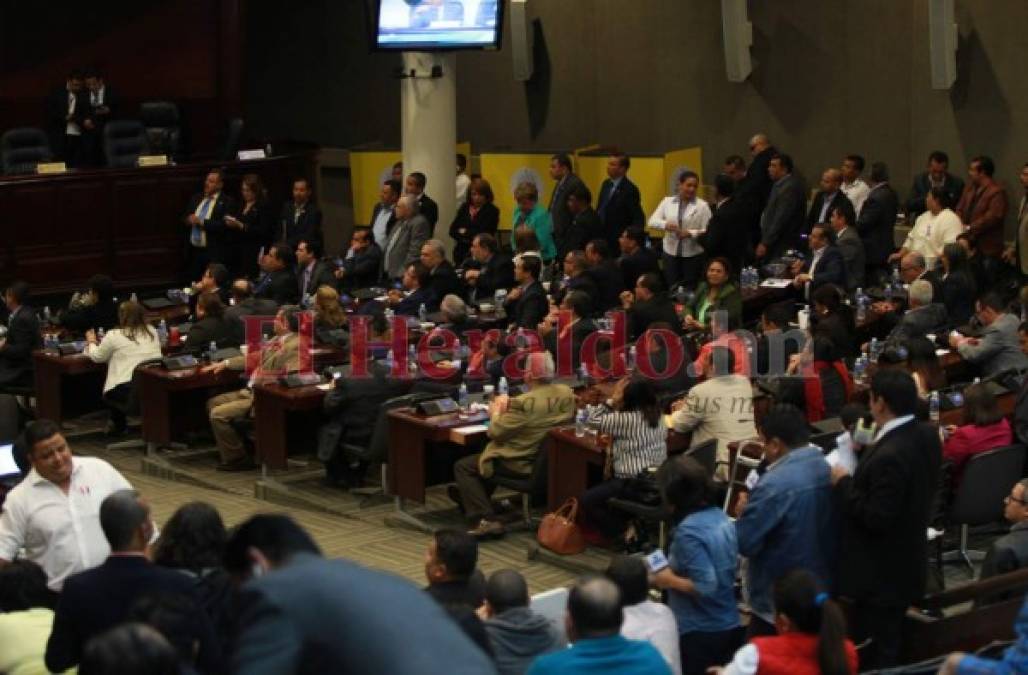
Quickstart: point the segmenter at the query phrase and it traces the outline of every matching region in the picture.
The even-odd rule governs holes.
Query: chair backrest
[[[1004,501],[1017,481],[1021,479],[1025,461],[1025,447],[1021,445],[1010,445],[974,455],[967,461],[960,484],[950,511],[950,523],[958,525],[974,525],[987,524],[1001,519],[1003,515]]]
[[[181,132],[179,108],[175,103],[168,101],[148,101],[140,104],[140,117],[145,129],[147,140],[152,152],[156,154],[163,154],[173,157],[178,154]]]
[[[531,493],[532,499],[540,499],[544,498],[548,490],[548,459],[549,453],[547,447],[543,446],[538,449],[533,466],[531,476],[532,489]]]
[[[228,125],[225,144],[222,151],[221,156],[222,161],[230,161],[235,159],[241,145],[245,124],[243,119],[239,118],[233,118]]]
[[[103,127],[103,146],[108,165],[113,168],[126,168],[135,166],[140,155],[146,154],[149,148],[143,124],[137,120],[112,120]]]
[[[421,401],[436,397],[427,393],[411,393],[386,400],[380,407],[375,422],[374,428],[369,442],[366,456],[360,458],[372,462],[384,461],[388,454],[389,436],[389,419],[388,412],[394,409],[414,406]]]
[[[686,451],[684,455],[692,457],[707,469],[710,475],[714,474],[716,467],[717,439],[712,439],[701,444]]]
[[[41,129],[30,127],[19,127],[7,131],[0,138],[0,160],[2,158],[3,172],[9,175],[31,173],[35,172],[37,163],[50,161],[53,157],[47,136]]]

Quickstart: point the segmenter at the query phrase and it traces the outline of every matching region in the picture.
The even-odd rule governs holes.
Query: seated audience
[[[50,420],[41,419],[29,424],[24,433],[28,457],[33,467],[25,479],[7,494],[0,520],[0,567],[20,557],[36,563],[46,572],[50,589],[58,593],[69,576],[102,563],[111,550],[100,528],[98,516],[102,501],[113,492],[132,488],[127,480],[111,465],[99,458],[74,456],[58,426]]]
[[[945,388],[947,384],[946,374],[938,357],[936,345],[924,337],[914,337],[906,340],[905,345],[908,355],[907,364],[917,387],[919,397],[926,400],[930,393]]]
[[[206,407],[221,460],[216,469],[224,471],[242,471],[254,468],[253,462],[246,454],[243,441],[234,423],[252,417],[253,395],[252,387],[255,383],[275,380],[288,372],[295,371],[299,369],[299,325],[301,310],[294,305],[287,305],[279,310],[274,323],[275,338],[261,349],[258,356],[250,357],[250,353],[205,366],[203,372],[219,373],[227,368],[236,371],[242,371],[259,358],[259,364],[250,375],[247,385],[240,390],[223,393],[208,399]]]
[[[958,243],[944,245],[941,260],[943,269],[942,282],[942,301],[945,305],[951,325],[958,326],[967,324],[975,312],[975,300],[978,290],[964,247]],[[981,290],[988,289],[984,285]]]
[[[225,308],[217,293],[205,292],[197,299],[196,314],[196,320],[190,327],[185,337],[187,349],[208,351],[210,343],[214,342],[218,347],[228,346],[231,341],[229,323],[224,319]]]
[[[943,445],[943,457],[952,463],[952,485],[955,490],[959,486],[967,463],[974,455],[1013,444],[1013,436],[1009,422],[1000,409],[996,397],[985,384],[973,384],[964,390],[963,418],[960,426],[950,425],[946,428],[947,437]]]
[[[444,609],[406,580],[340,559],[325,559],[311,537],[286,515],[256,515],[235,528],[229,538],[225,558],[226,569],[240,584],[240,629],[233,654],[231,672],[258,675],[336,673],[400,673],[416,675],[491,673],[495,670],[487,655],[473,644],[448,617]]]
[[[801,349],[805,341],[802,335],[794,332],[790,329],[791,313],[791,304],[777,303],[765,308],[761,315],[761,334],[756,343],[756,371],[753,375],[762,376],[779,376],[785,373],[793,355]]]
[[[568,637],[572,644],[570,648],[539,657],[528,671],[528,675],[570,675],[576,673],[617,673],[625,675],[653,675],[670,674],[671,670],[658,651],[649,643],[625,638],[620,633],[623,617],[618,587],[609,579],[595,576],[582,578],[570,590],[565,624]]]
[[[643,346],[639,345],[634,374],[649,379],[656,393],[662,410],[668,407],[671,402],[689,390],[694,383],[694,379],[689,371],[690,364],[685,357],[684,350],[679,349],[680,339],[668,324],[658,322],[650,325],[649,331],[644,333],[645,356],[650,371],[645,370],[646,366],[643,362]]]
[[[499,211],[493,203],[494,195],[490,184],[483,177],[472,180],[468,192],[468,200],[460,205],[449,229],[449,234],[455,243],[453,259],[459,267],[470,252],[472,243],[476,236],[485,233],[495,238],[499,222]]]
[[[939,671],[939,675],[1007,675],[1023,672],[1028,666],[1028,597],[1017,616],[1014,628],[1016,638],[1013,644],[1005,650],[1003,658],[999,660],[986,658],[960,652],[950,654]]]
[[[384,241],[378,242],[383,252],[383,268],[381,274],[384,280],[388,281],[400,278],[407,266],[419,259],[422,245],[432,237],[432,225],[427,217],[421,213],[417,196],[405,193],[398,201],[395,208],[396,222]]]
[[[552,297],[555,303],[560,304],[568,293],[575,291],[583,292],[591,299],[598,299],[600,295],[592,277],[588,274],[589,264],[583,251],[568,251],[563,260],[564,277],[552,284],[550,289]]]
[[[113,673],[146,673],[150,675],[179,675],[196,671],[184,669],[178,652],[160,632],[151,626],[138,622],[128,622],[116,626],[96,636],[86,645],[78,671],[79,675],[109,675]]]
[[[553,357],[559,371],[567,374],[568,363],[572,372],[577,373],[582,363],[582,346],[587,337],[597,330],[595,323],[590,319],[592,304],[591,297],[581,291],[576,290],[565,294],[557,312],[551,312],[538,327],[538,332],[542,340],[543,345]],[[563,312],[571,313],[564,326],[559,322]]]
[[[312,308],[314,315],[314,332],[315,342],[343,347],[348,343],[348,337],[345,332],[347,324],[347,315],[341,304],[339,294],[332,286],[322,285],[315,291]]]
[[[273,245],[264,256],[261,262],[262,275],[256,281],[253,291],[254,297],[273,300],[278,306],[295,303],[299,300],[297,279],[293,271],[295,267],[295,257],[292,249],[284,241]]]
[[[961,357],[977,367],[983,376],[992,376],[1008,370],[1022,369],[1028,366],[1028,357],[1021,351],[1018,333],[1019,319],[1007,311],[1007,306],[998,293],[989,291],[976,302],[976,316],[983,327],[978,338],[970,338],[955,334],[950,335],[950,346],[957,350]]]
[[[485,233],[474,236],[470,247],[471,261],[465,261],[464,281],[471,289],[471,297],[478,303],[492,303],[496,291],[500,289],[507,290],[515,285],[513,261],[508,254],[499,251],[499,244],[494,235]]]
[[[793,569],[775,581],[773,587],[774,613],[776,634],[756,638],[737,651],[732,661],[719,672],[723,675],[754,675],[759,672],[771,675],[855,675],[858,671],[858,658],[856,647],[846,636],[845,620],[841,610],[829,597],[824,585],[812,574],[802,569]]]
[[[573,391],[566,385],[553,383],[555,368],[551,354],[545,352],[532,352],[525,357],[524,381],[528,390],[523,394],[510,398],[499,394],[490,404],[488,436],[490,440],[483,452],[471,455],[457,461],[453,468],[461,506],[468,521],[476,525],[470,532],[477,537],[500,537],[505,531],[503,523],[496,519],[493,505],[490,498],[495,486],[487,480],[497,471],[524,477],[531,472],[541,443],[551,429],[571,419],[575,411],[575,399]]]
[[[246,332],[246,317],[274,317],[279,307],[276,302],[267,298],[258,298],[253,295],[253,286],[251,282],[245,279],[238,279],[232,283],[230,305],[225,311],[224,318],[228,328],[228,344],[240,345],[257,340],[257,336],[248,336]]]
[[[742,320],[742,298],[738,289],[731,281],[732,271],[726,259],[713,258],[706,264],[705,281],[701,282],[696,290],[695,298],[692,304],[686,307],[683,323],[686,330],[708,332],[712,330],[714,317],[717,312],[724,312],[726,321],[721,325],[722,329],[733,330],[741,326]]]
[[[135,368],[144,361],[162,358],[161,345],[156,331],[145,322],[145,309],[138,303],[130,300],[119,304],[119,328],[111,330],[100,343],[92,330],[87,331],[85,353],[94,363],[108,363],[102,398],[110,410],[110,422],[107,433],[113,435],[124,433],[127,427],[125,412],[132,394],[133,380]]]
[[[335,276],[329,262],[321,260],[323,251],[318,242],[302,239],[296,244],[295,252],[297,267],[296,273],[298,286],[298,297],[305,306],[309,306],[311,298],[321,286],[327,286],[334,287],[336,283]]]
[[[627,549],[638,550],[643,535],[624,512],[608,506],[608,500],[623,496],[629,480],[650,468],[659,466],[667,457],[666,427],[661,423],[661,413],[653,387],[647,380],[624,377],[617,384],[610,399],[587,407],[590,424],[596,426],[601,434],[609,434],[612,440],[605,459],[609,466],[604,472],[605,481],[587,490],[580,498],[584,520],[608,540],[621,540]]]
[[[776,405],[766,413],[758,425],[768,469],[751,490],[736,522],[739,552],[749,560],[746,581],[752,613],[748,633],[749,637],[775,634],[775,610],[772,597],[772,584],[790,570],[801,568],[810,572],[826,587],[831,587],[836,556],[836,522],[829,466],[824,460],[821,448],[809,444],[809,430],[802,412],[792,405]]]
[[[748,377],[736,373],[736,360],[732,350],[725,347],[714,347],[708,352],[707,361],[703,370],[710,375],[705,381],[693,387],[685,398],[673,404],[670,425],[678,433],[691,432],[691,447],[696,447],[712,439],[717,439],[718,476],[727,480],[730,443],[755,438],[757,433],[754,423],[752,387]]]
[[[515,281],[518,285],[508,293],[504,306],[507,317],[511,320],[509,328],[513,330],[521,328],[534,330],[548,313],[549,307],[545,291],[539,280],[541,272],[541,260],[537,257],[525,254],[517,256],[515,260]]]
[[[813,310],[810,316],[810,330],[812,336],[823,336],[833,343],[839,357],[845,359],[855,355],[856,351],[854,337],[856,328],[851,307],[842,303],[842,290],[831,284],[826,284],[812,294]]]
[[[626,312],[627,330],[629,339],[634,340],[641,336],[654,323],[663,322],[676,328],[680,325],[674,303],[668,295],[661,276],[655,272],[639,276],[633,291],[625,291],[620,295],[621,307]]]
[[[22,281],[15,281],[5,290],[4,299],[8,312],[6,337],[0,340],[0,388],[7,386],[33,386],[33,376],[34,370],[32,352],[42,346],[42,340],[39,321],[34,308],[28,305],[30,290],[29,285]]]
[[[925,280],[931,284],[933,291],[933,299],[939,301],[944,296],[942,279],[934,269],[929,268],[923,255],[918,252],[910,252],[903,256],[899,261],[900,280],[905,284],[911,284],[917,280]]]
[[[693,458],[677,454],[666,461],[658,471],[657,478],[663,501],[671,511],[674,526],[668,556],[670,566],[652,575],[651,582],[658,588],[668,591],[668,603],[676,619],[683,675],[706,675],[708,668],[726,662],[737,647],[741,637],[734,587],[739,552],[735,527],[718,502],[717,492],[706,469]]]
[[[451,263],[446,258],[445,246],[440,240],[432,239],[422,245],[420,253],[420,261],[429,271],[429,281],[428,286],[432,291],[435,301],[435,306],[430,309],[434,310],[438,308],[438,303],[447,295],[463,296],[463,289]]]
[[[442,529],[435,532],[428,545],[425,556],[425,574],[428,585],[424,590],[443,606],[462,605],[472,609],[480,607],[484,599],[484,579],[482,573],[476,568],[478,557],[478,544],[475,538],[468,533],[452,529]]]
[[[556,256],[556,248],[553,237],[553,227],[549,212],[538,203],[539,198],[537,186],[531,182],[521,182],[514,191],[514,198],[517,206],[512,217],[512,229],[517,229],[522,226],[527,227],[533,231],[540,245],[540,251],[544,265],[549,265]]]
[[[623,617],[621,635],[628,639],[648,642],[655,647],[664,659],[674,675],[681,675],[681,656],[677,625],[674,614],[667,605],[650,599],[648,593],[649,588],[647,567],[640,557],[620,555],[613,558],[604,573],[619,588]]]
[[[639,227],[625,229],[621,234],[618,241],[621,253],[617,263],[621,270],[625,285],[630,286],[643,274],[660,271],[658,255],[649,247],[645,231]]]
[[[438,302],[430,285],[430,273],[427,267],[418,261],[407,266],[402,279],[402,289],[389,289],[387,296],[386,304],[391,307],[396,314],[404,316],[419,316],[422,307],[428,312],[432,312],[438,306]]]
[[[927,269],[934,269],[936,261],[941,257],[945,245],[956,242],[957,237],[964,231],[959,217],[951,209],[952,205],[944,187],[932,187],[925,196],[926,210],[917,217],[901,248],[889,257],[890,262],[899,260],[910,252],[917,252],[925,258]]]
[[[228,304],[230,297],[230,277],[228,268],[220,263],[210,263],[205,269],[201,279],[191,285],[192,291],[191,301],[195,302],[195,298],[204,293],[216,293],[221,300],[223,304]]]
[[[60,672],[78,664],[89,640],[127,619],[133,604],[146,596],[162,594],[183,596],[193,602],[191,637],[198,649],[197,662],[201,673],[218,673],[222,671],[222,647],[217,641],[209,618],[200,606],[192,580],[185,575],[151,564],[144,553],[154,533],[149,503],[133,490],[123,489],[112,493],[103,500],[99,513],[100,525],[111,549],[111,555],[98,567],[72,575],[66,580],[56,608],[53,629],[47,645],[45,661],[51,672]]]
[[[589,241],[585,248],[586,259],[589,264],[588,274],[592,279],[599,292],[595,305],[598,313],[602,313],[612,309],[621,309],[621,298],[626,288],[622,275],[611,255],[609,246],[605,239],[598,238]]]
[[[482,618],[499,675],[523,675],[537,656],[566,647],[548,619],[532,610],[526,581],[520,573],[512,569],[501,569],[490,576],[485,587],[485,600],[478,612]]]
[[[372,287],[379,282],[382,264],[382,251],[368,228],[358,228],[353,231],[350,245],[343,259],[342,266],[335,270],[334,275],[338,282],[340,290],[351,292],[355,290]]]
[[[923,279],[919,279],[910,284],[908,292],[908,310],[892,318],[897,321],[886,338],[886,342],[902,343],[916,337],[922,337],[927,334],[944,333],[948,322],[945,305],[938,302],[933,302],[933,292],[931,283]]]
[[[794,276],[792,285],[801,290],[804,298],[809,299],[817,289],[826,284],[833,284],[845,290],[849,284],[846,274],[845,261],[840,250],[835,246],[834,231],[826,224],[822,223],[814,225],[810,232],[808,243],[811,254],[810,260],[798,260],[793,265]]]
[[[118,325],[118,308],[114,300],[114,287],[112,279],[105,275],[95,275],[89,279],[89,289],[83,293],[75,293],[72,297],[67,310],[61,313],[59,319],[60,325],[71,331],[82,332],[88,329],[96,330],[101,328],[108,330]]]
[[[282,208],[279,224],[274,233],[275,240],[286,242],[291,251],[295,249],[299,242],[303,240],[317,244],[319,248],[323,246],[322,219],[322,212],[318,206],[313,200],[313,191],[310,181],[304,177],[296,177],[292,184],[292,200],[284,203]]]
[[[1015,484],[1010,493],[1004,500],[1004,517],[1012,525],[1009,533],[993,541],[982,564],[980,579],[1015,571],[1028,565],[1028,479],[1022,479]]]
[[[831,211],[829,223],[834,233],[836,246],[842,255],[846,271],[846,291],[852,291],[857,288],[862,288],[865,283],[865,252],[863,242],[855,225],[855,219],[851,211],[843,208],[836,208]]]
[[[805,410],[807,421],[811,423],[836,416],[852,395],[853,383],[846,366],[831,340],[818,334],[807,344],[809,360],[802,358],[802,354],[793,355],[787,375],[801,375],[804,405],[799,407]]]
[[[1018,441],[1022,444],[1028,444],[1028,379],[1025,380],[1017,394],[1013,416],[1014,428],[1015,435]],[[1018,331],[1019,342],[1023,353],[1028,354],[1028,321],[1020,325]]]
[[[46,573],[36,564],[28,560],[16,560],[0,567],[0,672],[12,675],[27,675],[35,673],[48,673],[44,663],[46,644],[52,629],[54,614],[53,609],[57,596],[48,589]]]

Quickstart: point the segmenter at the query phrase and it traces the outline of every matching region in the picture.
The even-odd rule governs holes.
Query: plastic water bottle
[[[213,360],[215,352],[217,351],[217,345],[216,341],[211,341],[209,344],[209,349],[208,353],[211,360]]]
[[[501,376],[497,388],[497,395],[508,395],[509,391],[509,388],[506,376]]]
[[[387,307],[384,312],[384,317],[387,321],[391,321],[393,319],[394,315],[394,310],[391,308]]]
[[[387,352],[385,359],[385,363],[387,370],[391,372],[395,363],[395,358],[393,350],[390,348]]]
[[[585,436],[587,425],[587,411],[583,408],[578,411],[575,420],[575,436],[580,438]]]
[[[589,371],[587,366],[584,362],[580,364],[579,375],[581,383],[586,384],[589,378]]]
[[[102,341],[105,335],[105,329],[102,327],[100,327],[97,332],[98,341]]]
[[[427,308],[425,303],[421,303],[419,307],[419,311],[418,312],[419,318],[422,322],[426,321],[428,315]]]
[[[497,310],[501,308],[505,302],[507,295],[507,290],[503,288],[497,288],[494,294],[494,303]]]
[[[869,349],[870,357],[870,361],[877,363],[878,358],[880,354],[880,347],[877,338],[872,338]]]
[[[408,371],[412,377],[418,377],[419,369],[417,358],[417,352],[415,346],[413,345],[409,345],[407,357],[407,365]]]
[[[168,343],[168,330],[167,323],[165,319],[161,319],[157,331],[160,344],[162,347],[166,347]]]
[[[929,404],[929,416],[932,423],[937,425],[940,421],[940,397],[938,391],[934,391],[930,393]]]
[[[461,409],[467,409],[469,406],[469,396],[468,389],[466,383],[462,382],[459,388],[458,393],[458,404]]]
[[[628,352],[628,358],[626,366],[629,370],[634,369],[636,362],[637,353],[637,349],[635,345],[632,345]]]
[[[867,363],[862,355],[855,360],[853,370],[854,380],[858,382],[862,382],[865,374]]]
[[[50,324],[52,321],[52,316],[51,311],[48,305],[43,308],[43,320],[45,324]]]

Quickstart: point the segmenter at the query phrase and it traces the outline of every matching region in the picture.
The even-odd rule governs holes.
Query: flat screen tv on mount
[[[499,49],[502,31],[503,0],[377,0],[373,3],[374,42],[376,49],[398,51],[433,51],[471,49]]]

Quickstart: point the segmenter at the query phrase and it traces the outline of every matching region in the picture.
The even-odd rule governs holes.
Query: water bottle
[[[97,332],[97,335],[98,341],[102,341],[105,335],[105,329],[102,327],[100,327]]]
[[[468,389],[466,383],[462,382],[459,388],[458,393],[458,404],[461,409],[467,409],[469,406],[469,396]]]
[[[387,352],[385,359],[385,365],[390,374],[393,369],[395,361],[395,355],[391,347]]]
[[[419,369],[417,358],[417,352],[415,346],[413,345],[409,345],[407,357],[408,364],[407,365],[408,371],[412,377],[418,377]]]
[[[494,303],[497,310],[501,308],[504,304],[507,296],[507,290],[502,288],[498,288],[495,292],[494,297]]]
[[[384,316],[386,320],[391,322],[394,316],[394,310],[391,308],[387,307],[384,312]]]
[[[50,308],[48,305],[43,308],[43,322],[46,324],[50,324],[52,321],[52,317]]]
[[[508,395],[509,388],[506,376],[501,376],[498,384],[497,391],[498,395]]]
[[[872,338],[869,351],[871,361],[877,363],[878,358],[880,354],[880,349],[879,344],[877,338]]]
[[[937,425],[940,421],[940,399],[939,394],[936,390],[930,393],[929,404],[929,416],[932,423]]]
[[[421,303],[419,307],[418,313],[420,321],[425,322],[427,318],[428,314],[427,309],[425,303]]]
[[[580,438],[585,436],[587,427],[587,411],[583,408],[578,411],[575,420],[575,436]]]
[[[636,362],[637,349],[635,345],[632,345],[628,352],[628,360],[626,366],[629,370],[634,369]]]
[[[168,330],[167,323],[165,319],[161,319],[157,331],[160,344],[162,348],[167,346],[168,342]]]
[[[217,351],[217,345],[216,341],[211,341],[209,344],[209,349],[208,354],[211,361],[213,361],[215,352]]]
[[[586,363],[580,363],[579,374],[580,380],[582,384],[587,384],[589,379],[589,371]]]
[[[855,360],[853,370],[855,382],[862,382],[864,377],[866,367],[866,363],[862,355]]]

